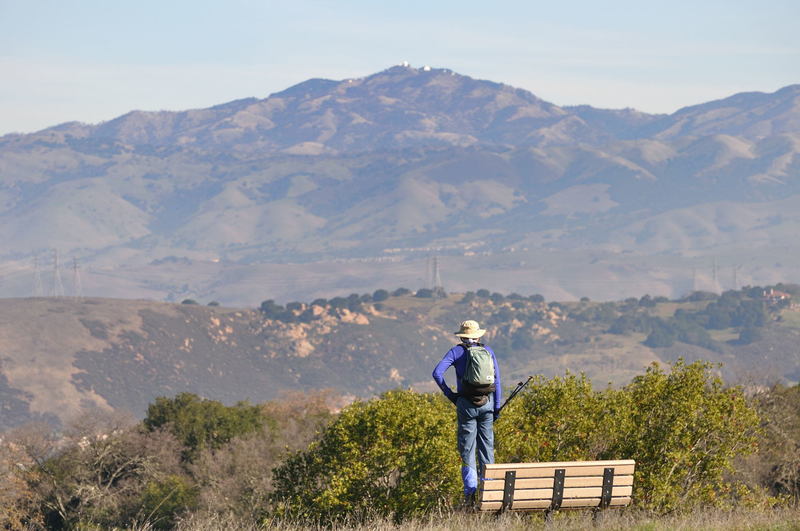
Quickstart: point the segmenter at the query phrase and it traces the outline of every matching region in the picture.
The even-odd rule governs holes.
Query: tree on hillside
[[[744,327],[764,327],[769,320],[769,315],[767,311],[765,303],[761,300],[744,300],[738,307],[733,317],[732,322],[733,326]]]
[[[659,327],[648,334],[646,339],[644,340],[644,344],[651,348],[668,348],[675,344],[675,336],[669,328]]]
[[[742,345],[748,345],[760,340],[763,338],[763,335],[760,328],[756,327],[745,327],[740,331],[738,339],[738,343]]]
[[[263,427],[267,420],[258,406],[252,406],[245,402],[240,402],[233,406],[229,407],[217,401],[205,399],[191,393],[180,393],[173,398],[159,397],[149,406],[143,424],[150,432],[166,427],[185,447],[183,458],[190,461],[204,448],[219,448],[234,437],[255,431]]]
[[[459,302],[459,303],[464,304],[466,304],[472,302],[476,297],[476,296],[475,292],[471,291],[467,291]]]
[[[641,307],[648,308],[652,308],[656,306],[656,301],[648,294],[646,294],[639,299],[638,305]]]
[[[285,311],[284,306],[276,304],[274,300],[270,299],[262,302],[259,308],[260,312],[267,318],[273,318],[278,315]]]
[[[720,296],[717,294],[712,292],[702,291],[694,291],[682,299],[682,301],[691,302],[708,301],[715,300]]]
[[[389,297],[389,293],[387,290],[383,289],[378,289],[373,292],[372,298],[373,302],[381,302],[387,300]]]
[[[348,300],[343,297],[338,296],[329,300],[330,307],[335,309],[338,308],[348,308]]]

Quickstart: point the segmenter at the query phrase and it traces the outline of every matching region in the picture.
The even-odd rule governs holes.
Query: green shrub
[[[196,508],[198,504],[198,488],[187,479],[180,476],[170,475],[160,481],[155,481],[147,484],[142,494],[140,514],[156,529],[174,529],[176,517],[183,513]]]
[[[295,454],[274,471],[276,511],[279,515],[300,518],[334,520],[371,514],[402,519],[450,502],[460,491],[459,459],[455,449],[455,417],[453,407],[440,396],[399,390],[387,392],[379,398],[366,402],[357,402],[344,409],[340,415],[307,450]]]
[[[723,478],[735,457],[754,450],[759,420],[755,411],[746,401],[740,388],[724,388],[722,382],[711,370],[711,365],[701,362],[687,364],[678,360],[667,374],[656,364],[621,390],[607,389],[594,392],[587,377],[568,374],[564,378],[538,379],[506,410],[496,428],[497,460],[510,462],[610,459],[636,459],[637,465],[634,498],[636,505],[659,512],[669,512],[679,508],[690,509],[694,504],[720,502],[731,487]]]
[[[617,424],[625,419],[624,413],[630,410],[625,393],[610,388],[602,392],[593,391],[590,380],[586,376],[567,373],[564,377],[544,378],[538,375],[520,396],[504,410],[501,419],[496,426],[496,461],[501,462],[553,461],[596,459],[608,457],[621,458],[626,456],[608,455],[607,448],[612,445],[618,430]]]
[[[143,422],[144,426],[151,432],[165,426],[185,446],[184,459],[191,460],[204,448],[218,448],[236,436],[256,431],[265,425],[266,419],[259,406],[252,406],[245,402],[240,402],[230,408],[220,402],[201,398],[193,393],[180,393],[173,398],[159,397],[148,406],[147,415]]]
[[[720,378],[712,373],[710,364],[703,362],[685,363],[680,359],[667,374],[656,363],[648,368],[645,374],[637,377],[623,390],[630,395],[631,415],[615,446],[618,455],[637,459],[637,466],[635,494],[638,505],[661,512],[691,508],[693,504],[721,502],[720,496],[730,487],[723,479],[723,474],[730,469],[733,459],[738,455],[749,453],[755,449],[759,420],[755,411],[747,402],[740,388],[725,388]]]

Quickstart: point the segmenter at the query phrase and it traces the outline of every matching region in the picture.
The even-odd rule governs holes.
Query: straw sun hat
[[[479,338],[485,334],[486,330],[480,328],[479,322],[472,320],[467,320],[461,323],[459,331],[455,332],[454,334],[459,337],[473,339]]]

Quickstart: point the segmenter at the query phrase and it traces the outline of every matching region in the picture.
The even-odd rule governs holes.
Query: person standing
[[[478,341],[485,333],[477,321],[467,320],[461,323],[460,329],[454,334],[461,339],[461,343],[451,348],[433,370],[433,378],[446,397],[456,405],[458,422],[457,435],[457,444],[462,463],[461,467],[465,503],[469,504],[473,503],[478,484],[478,471],[484,471],[484,465],[494,463],[494,445],[493,422],[497,420],[501,407],[502,390],[499,367],[494,352],[487,346]],[[445,382],[444,373],[454,365],[457,381],[456,393]]]

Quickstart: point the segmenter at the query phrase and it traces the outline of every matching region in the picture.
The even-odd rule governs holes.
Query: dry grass
[[[267,521],[264,526],[252,521],[244,521],[231,516],[205,516],[196,515],[180,523],[177,529],[181,531],[215,531],[221,529],[252,531],[267,529],[278,529],[292,531],[321,531],[331,529],[341,529],[351,531],[445,531],[449,530],[468,531],[517,531],[546,529],[550,531],[579,530],[632,530],[647,531],[730,530],[734,531],[755,530],[800,531],[800,508],[765,511],[736,510],[728,511],[711,509],[685,514],[669,516],[655,516],[634,510],[618,511],[606,511],[594,522],[590,512],[566,512],[559,514],[549,523],[545,523],[542,513],[510,513],[500,516],[492,514],[473,514],[447,511],[437,512],[399,524],[387,519],[377,518],[366,523],[346,522],[335,525],[312,525],[281,520]]]

